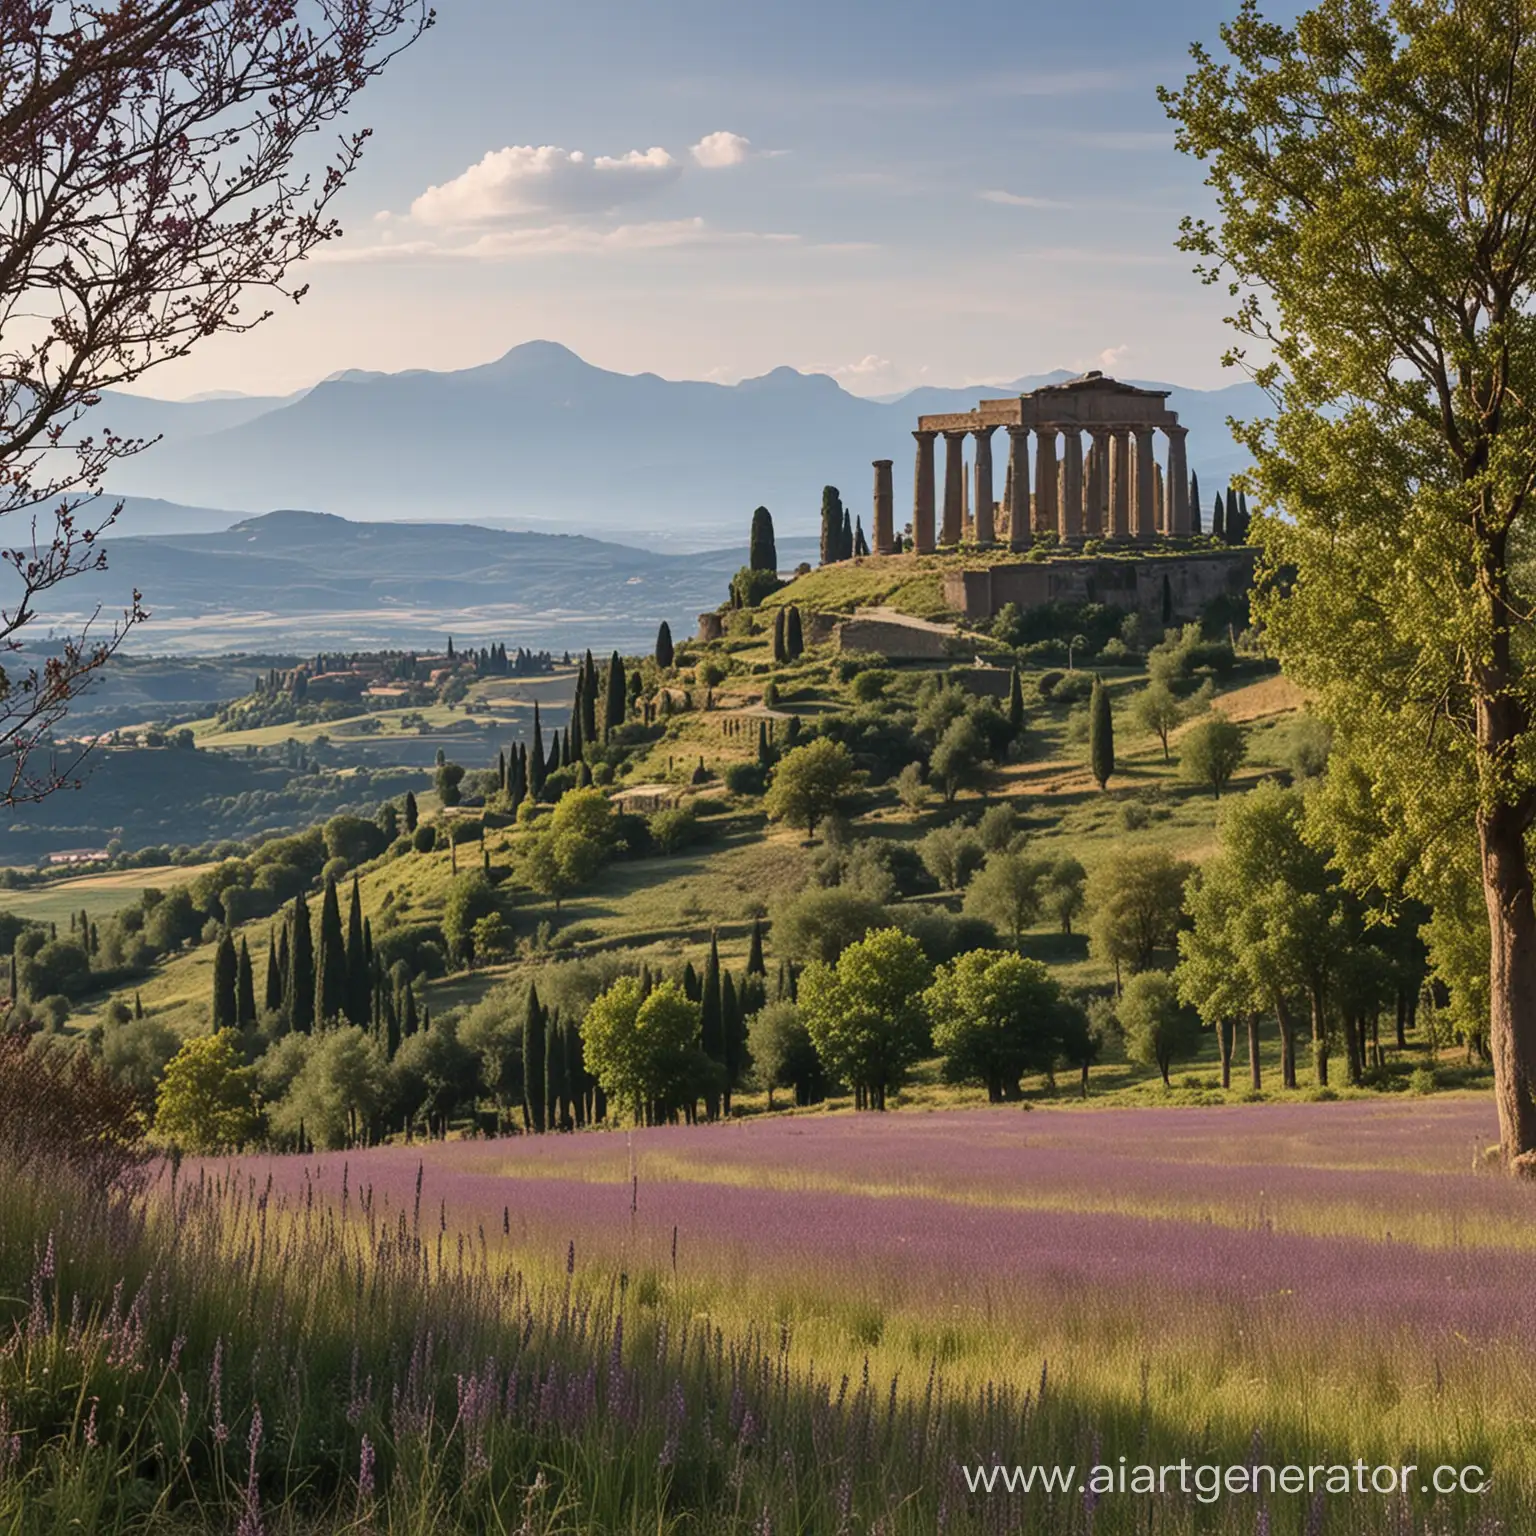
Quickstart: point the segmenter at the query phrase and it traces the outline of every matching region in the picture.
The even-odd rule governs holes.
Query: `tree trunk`
[[[1276,996],[1274,1006],[1282,1041],[1282,1082],[1285,1089],[1297,1088],[1295,1037],[1289,1006],[1283,996]]]
[[[1310,1012],[1315,1072],[1317,1085],[1324,1088],[1328,1085],[1328,1048],[1326,1028],[1326,1016],[1320,987],[1309,994]]]
[[[1218,1019],[1217,1026],[1221,1072],[1221,1084],[1223,1089],[1229,1089],[1231,1085],[1231,1066],[1234,1043],[1234,1020],[1224,1016]]]
[[[1262,1090],[1259,1031],[1259,1016],[1257,1012],[1250,1012],[1247,1021],[1247,1034],[1248,1056],[1252,1089],[1257,1092]]]
[[[1090,1065],[1086,1060],[1081,1067],[1081,1097],[1086,1100],[1088,1096]]]
[[[1524,819],[1507,807],[1498,807],[1478,819],[1484,890],[1490,928],[1490,1052],[1493,1060],[1502,1157],[1507,1168],[1527,1175],[1536,1173],[1536,908],[1533,904],[1531,872],[1526,852]]]
[[[1169,1071],[1170,1065],[1170,1060],[1165,1058],[1159,1058],[1158,1064],[1164,1086],[1171,1087]]]
[[[1396,1002],[1396,1045],[1399,1052],[1407,1049],[1406,1032],[1406,1024],[1408,1013],[1408,997],[1406,988],[1401,986],[1397,989]]]

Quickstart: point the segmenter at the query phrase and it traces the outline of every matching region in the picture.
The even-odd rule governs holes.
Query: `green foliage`
[[[853,892],[837,888],[811,889],[779,898],[772,907],[772,925],[775,949],[795,962],[814,960],[833,964],[847,947],[863,938],[869,932],[884,925],[888,919],[883,906]]]
[[[1017,946],[1024,930],[1036,921],[1042,908],[1044,887],[1051,870],[1050,861],[1027,857],[1024,853],[1003,849],[988,855],[984,866],[971,883],[966,895],[966,911],[986,920],[1011,937]]]
[[[935,829],[924,836],[917,845],[918,854],[924,866],[943,889],[952,891],[963,889],[972,875],[985,861],[985,848],[976,833],[957,822]]]
[[[1185,716],[1183,707],[1166,682],[1154,679],[1148,686],[1137,693],[1131,705],[1131,718],[1138,728],[1157,737],[1162,747],[1164,762],[1170,761],[1169,736]]]
[[[468,965],[483,958],[476,944],[477,924],[499,914],[495,890],[485,872],[479,869],[457,876],[449,887],[443,910],[442,928],[450,956]]]
[[[322,829],[326,852],[330,858],[344,860],[349,868],[354,868],[382,854],[389,840],[384,830],[377,821],[352,815],[337,815],[326,821]]]
[[[756,1079],[767,1091],[770,1110],[773,1106],[773,1094],[776,1089],[792,1089],[795,1103],[801,1106],[816,1102],[826,1095],[825,1074],[809,1032],[795,1003],[785,999],[768,1004],[751,1017],[747,1036]]]
[[[763,600],[784,586],[774,570],[743,565],[732,577],[729,591],[731,606],[736,609],[754,609],[760,606]]]
[[[805,828],[808,836],[814,837],[816,825],[839,807],[855,785],[855,768],[851,755],[843,744],[822,737],[787,752],[775,769],[765,801],[765,808],[770,818]]]
[[[664,619],[659,626],[654,651],[654,658],[658,667],[664,670],[670,669],[673,664],[675,650],[669,624]]]
[[[702,1084],[698,1060],[699,1009],[673,981],[664,982],[643,996],[639,979],[625,976],[593,1001],[580,1028],[585,1064],[614,1104],[629,1107],[637,1123],[644,1123],[666,1109],[698,1096]]]
[[[1181,1004],[1174,982],[1166,973],[1149,971],[1137,975],[1128,982],[1116,1010],[1129,1048],[1135,1059],[1157,1067],[1165,1085],[1169,1084],[1170,1068],[1174,1061],[1192,1056],[1198,1051],[1201,1037],[1201,1024],[1197,1013]]]
[[[701,830],[697,816],[690,806],[678,806],[654,812],[647,820],[647,831],[661,853],[674,856],[697,842]],[[753,767],[757,765],[734,765]]]
[[[1091,943],[1094,954],[1115,964],[1118,976],[1122,962],[1139,971],[1151,967],[1156,950],[1174,945],[1181,913],[1184,887],[1193,867],[1160,848],[1123,847],[1095,868],[1087,884],[1086,900],[1091,914]]]
[[[1029,1072],[1049,1072],[1063,1051],[1064,1017],[1059,986],[1042,963],[1013,953],[981,950],[962,955],[939,969],[926,993],[925,1003],[933,1024],[933,1047],[945,1057],[945,1075],[951,1082],[982,1082],[992,1103],[1020,1097],[1020,1079]]]
[[[951,720],[935,745],[929,760],[930,776],[941,785],[946,803],[951,803],[962,788],[974,788],[981,782],[984,762],[987,750],[985,742],[974,718],[968,712]]]
[[[831,1073],[853,1084],[866,1107],[884,1110],[888,1091],[898,1086],[907,1068],[920,1057],[929,1044],[929,1029],[923,995],[932,974],[928,961],[916,939],[887,927],[844,949],[835,967],[818,960],[808,965],[799,983],[798,1004],[816,1051]]]
[[[1242,727],[1216,711],[1207,718],[1200,721],[1188,730],[1181,741],[1180,776],[1211,790],[1217,799],[1247,755],[1246,738]]]
[[[388,1069],[381,1046],[357,1026],[345,1025],[318,1033],[309,1044],[302,1065],[281,1099],[267,1111],[273,1130],[280,1137],[296,1141],[300,1134],[319,1147],[342,1149],[362,1141],[389,1099]]]
[[[254,1093],[254,1074],[242,1064],[233,1030],[225,1030],[186,1041],[167,1064],[157,1092],[155,1128],[162,1137],[193,1153],[215,1154],[239,1149],[254,1135],[258,1125]]]
[[[460,803],[462,796],[461,786],[466,771],[461,765],[449,762],[444,762],[438,766],[435,772],[434,782],[441,804],[445,807],[455,807]]]
[[[774,526],[771,514],[766,507],[760,506],[753,511],[749,541],[749,568],[754,571],[765,572],[776,575],[778,564]]]

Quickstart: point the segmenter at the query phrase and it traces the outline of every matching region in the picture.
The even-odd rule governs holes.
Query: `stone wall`
[[[1024,610],[1048,603],[1101,603],[1162,620],[1165,578],[1176,620],[1195,619],[1217,597],[1241,595],[1252,584],[1255,553],[1250,547],[1192,552],[1188,554],[1137,558],[1111,555],[1013,562],[980,569],[949,571],[944,578],[945,605],[973,621],[991,618],[1008,602]]]
[[[854,616],[837,623],[835,635],[839,651],[872,652],[891,660],[940,659],[949,654],[950,631],[938,626]]]

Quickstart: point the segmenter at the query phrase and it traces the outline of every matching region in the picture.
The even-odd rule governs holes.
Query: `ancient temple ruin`
[[[1015,397],[982,401],[974,411],[921,416],[914,435],[917,443],[912,524],[914,549],[921,554],[967,542],[1027,550],[1041,533],[1054,533],[1061,544],[1074,547],[1091,538],[1131,545],[1188,537],[1192,529],[1185,431],[1166,404],[1169,392],[1140,388],[1092,372]],[[897,552],[891,460],[875,460],[873,554]],[[1004,495],[996,500],[993,436],[1000,427],[1009,434]],[[946,447],[941,503],[935,475],[936,443],[942,435]],[[1166,471],[1155,455],[1157,433],[1166,437]],[[966,439],[973,445],[971,487],[966,476]],[[968,502],[974,509],[972,526],[967,527]]]

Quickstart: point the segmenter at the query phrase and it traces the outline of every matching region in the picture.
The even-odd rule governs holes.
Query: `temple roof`
[[[1100,370],[1091,370],[1079,376],[1053,384],[1044,385],[1028,393],[1028,397],[1043,396],[1056,396],[1071,393],[1091,392],[1166,400],[1172,391],[1152,390],[1132,385],[1106,376]]]

